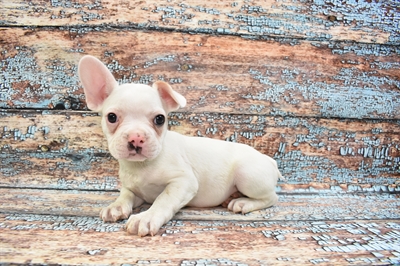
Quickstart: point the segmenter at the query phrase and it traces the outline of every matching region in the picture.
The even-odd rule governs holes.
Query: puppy
[[[119,85],[110,72],[101,61],[91,56],[85,56],[80,60],[78,69],[79,77],[84,89],[88,108],[101,114],[102,129],[107,139],[110,153],[119,161],[119,175],[122,186],[119,196],[116,201],[101,211],[100,216],[103,221],[110,222],[128,218],[126,229],[129,233],[141,236],[155,235],[163,224],[167,223],[183,206],[206,207],[221,205],[232,193],[239,192],[247,197],[234,198],[229,202],[228,209],[234,212],[246,213],[274,205],[278,199],[275,190],[277,180],[281,175],[274,160],[247,145],[206,138],[186,136],[167,130],[167,117],[168,113],[186,105],[186,99],[170,87],[167,83],[160,81],[154,83],[152,87],[139,84],[129,84]],[[148,210],[131,216],[132,209],[145,202],[153,204]]]

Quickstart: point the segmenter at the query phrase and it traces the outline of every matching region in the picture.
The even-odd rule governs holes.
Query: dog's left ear
[[[186,105],[186,99],[180,94],[173,90],[171,86],[167,83],[162,81],[158,81],[153,84],[153,88],[157,89],[164,104],[165,104],[168,113],[169,112],[174,111],[181,107],[185,107]]]

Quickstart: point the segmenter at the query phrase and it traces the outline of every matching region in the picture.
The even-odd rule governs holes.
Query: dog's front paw
[[[166,221],[161,217],[163,216],[153,214],[148,211],[146,211],[139,214],[133,215],[131,215],[125,227],[128,233],[130,234],[134,234],[142,237],[147,235],[151,235],[153,236],[158,232],[161,227]]]
[[[115,222],[119,220],[126,219],[127,219],[132,212],[132,209],[130,205],[126,204],[122,204],[118,202],[114,202],[107,207],[102,209],[100,213],[100,217],[103,221],[108,222]]]

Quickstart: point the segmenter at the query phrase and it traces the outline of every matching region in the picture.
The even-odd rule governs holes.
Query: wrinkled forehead
[[[163,109],[163,107],[159,94],[157,90],[149,86],[140,84],[123,84],[125,85],[118,86],[109,96],[104,102],[103,111],[108,108],[116,108],[124,110],[137,111],[145,110],[150,109],[159,108]]]

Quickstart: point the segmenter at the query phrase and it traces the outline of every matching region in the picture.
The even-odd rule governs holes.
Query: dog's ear
[[[166,107],[168,113],[169,112],[174,111],[181,107],[185,107],[186,105],[186,99],[180,94],[173,90],[169,84],[165,82],[161,81],[158,81],[153,84],[153,88],[157,89],[161,98],[163,102]]]
[[[105,99],[109,96],[112,91],[118,84],[112,74],[102,62],[96,58],[92,56],[87,55],[82,57],[79,63],[78,72],[79,78],[83,86],[87,104],[89,109],[96,111],[100,111],[103,103]]]

